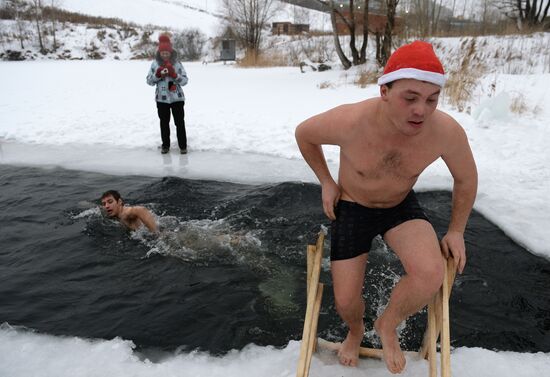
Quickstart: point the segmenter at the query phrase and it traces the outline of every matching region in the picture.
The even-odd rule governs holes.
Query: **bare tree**
[[[442,5],[442,1],[444,0],[438,0],[440,1],[433,0],[431,4],[432,6],[431,15],[430,30],[430,34],[433,35],[437,33],[441,13]]]
[[[360,1],[349,0],[348,11],[344,12],[333,0],[329,0],[327,4],[324,0],[316,0],[321,4],[328,5],[330,11],[334,42],[337,54],[341,62],[345,69],[349,68],[353,65],[359,65],[366,62],[366,51],[368,40],[368,26],[369,0]],[[345,54],[342,48],[338,32],[338,19],[345,26],[350,36],[350,40],[349,45],[351,53],[351,61]],[[359,51],[357,48],[356,43],[356,32],[357,30],[356,15],[362,15],[362,43]]]
[[[431,18],[430,14],[430,10],[433,9],[430,5],[431,0],[416,0],[416,9],[417,21],[420,26],[420,35],[425,37],[430,34],[432,16]]]
[[[420,35],[424,37],[435,34],[437,32],[442,6],[443,0],[414,0],[413,5],[413,14],[415,17],[415,23]]]
[[[50,8],[49,16],[51,27],[51,31],[53,39],[53,49],[54,51],[58,49],[56,34],[57,25],[56,24],[56,8],[60,8],[62,1],[60,0],[49,0],[49,4]]]
[[[332,0],[330,2],[331,9],[330,13],[331,17],[331,21],[333,32],[333,37],[336,50],[338,56],[344,68],[345,69],[349,69],[352,64],[350,60],[346,57],[339,40],[337,23],[336,18],[338,12]]]
[[[24,42],[27,36],[27,27],[25,22],[22,17],[23,13],[26,11],[26,5],[24,1],[20,0],[6,0],[5,5],[8,10],[13,13],[13,17],[15,21],[16,33],[18,41],[19,39],[21,49],[24,50]]]
[[[550,0],[501,0],[499,1],[494,1],[493,5],[500,10],[508,17],[516,20],[518,29],[521,30],[526,26],[530,28],[534,28],[541,27],[547,29],[550,27],[550,23],[548,21],[548,14],[550,7]]]
[[[491,1],[489,0],[483,0],[482,4],[481,5],[481,23],[482,21],[481,32],[482,34],[486,34],[488,30],[489,24],[491,20],[494,20],[494,17],[492,17],[491,10]]]
[[[455,16],[456,12],[456,0],[452,0],[452,2],[450,6],[450,12],[453,18]],[[452,24],[448,18],[445,23],[445,27],[446,31],[450,31]]]
[[[33,15],[35,22],[37,33],[40,48],[40,52],[44,54],[47,53],[43,41],[42,25],[43,23],[43,7],[42,0],[32,0],[32,5]]]
[[[363,37],[362,44],[360,49],[360,53],[359,64],[362,64],[366,62],[366,52],[368,41],[368,36],[369,32],[368,28],[369,24],[368,22],[369,12],[369,0],[365,0],[364,2],[363,17]]]
[[[453,15],[455,14],[456,4],[456,0],[452,0],[452,4],[450,10],[451,8],[451,14]]]
[[[268,23],[277,9],[277,5],[275,0],[223,0],[222,5],[222,10],[235,36],[245,49],[247,54],[256,59],[260,51],[260,46],[264,29],[268,27]]]
[[[392,40],[393,33],[395,25],[395,18],[397,5],[399,4],[399,0],[385,0],[386,10],[386,15],[387,19],[383,36],[379,34],[376,35],[377,49],[376,58],[381,67],[385,65],[391,54]]]

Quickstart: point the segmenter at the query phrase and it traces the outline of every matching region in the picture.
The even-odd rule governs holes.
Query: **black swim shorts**
[[[388,208],[369,208],[354,202],[340,200],[335,209],[336,220],[331,223],[331,261],[353,258],[362,254],[370,251],[372,240],[379,234],[383,236],[387,231],[409,220],[416,219],[422,219],[430,221],[419,203],[413,190],[411,190],[407,196],[401,203],[394,207]]]

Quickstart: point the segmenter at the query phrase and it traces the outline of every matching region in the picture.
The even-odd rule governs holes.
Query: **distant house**
[[[289,22],[273,22],[271,31],[273,35],[293,35],[300,34],[304,32],[309,32],[309,24],[296,24]]]

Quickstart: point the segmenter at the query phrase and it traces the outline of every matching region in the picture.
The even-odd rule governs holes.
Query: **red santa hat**
[[[398,48],[390,57],[384,69],[383,74],[378,80],[378,85],[383,85],[401,79],[414,79],[431,83],[442,87],[446,80],[443,67],[436,55],[431,44],[421,41],[416,41]]]
[[[173,51],[171,42],[169,36],[165,34],[159,36],[159,41],[158,50],[159,52],[166,51],[171,52]]]

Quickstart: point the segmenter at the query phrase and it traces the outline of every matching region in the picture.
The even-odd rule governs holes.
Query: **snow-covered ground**
[[[377,95],[377,86],[362,89],[355,85],[356,70],[300,73],[299,68],[237,69],[233,65],[184,63],[191,81],[186,88],[186,115],[190,155],[179,156],[173,137],[173,152],[162,157],[157,149],[160,139],[152,86],[144,84],[149,63],[141,61],[108,61],[44,61],[0,63],[0,80],[4,88],[0,93],[0,163],[31,166],[54,166],[115,174],[172,175],[191,178],[208,178],[253,183],[298,180],[315,182],[315,178],[301,158],[293,136],[296,125],[307,117],[343,103],[354,102]],[[459,121],[467,131],[478,166],[480,181],[476,208],[531,252],[550,259],[550,152],[550,88],[549,32],[534,37],[484,38],[476,40],[478,58],[485,62],[488,70],[478,80],[472,99],[466,104],[472,115],[457,111],[445,103],[440,106]],[[194,352],[168,355],[155,363],[143,359],[133,351],[131,342],[119,339],[95,340],[37,334],[2,324],[0,328],[0,375],[9,377],[30,376],[282,376],[294,376],[300,344],[291,341],[284,349],[254,346],[219,357]],[[215,15],[220,0],[128,0],[104,1],[62,0],[63,8],[93,15],[122,18],[126,21],[177,28],[197,26],[210,36],[220,21]],[[474,348],[459,348],[452,351],[453,376],[533,377],[546,375],[550,369],[550,354],[498,352]],[[364,360],[358,369],[340,367],[333,356],[320,354],[313,357],[312,376],[387,376],[388,372],[380,361]],[[417,185],[418,190],[451,189],[452,180],[443,163],[439,161],[424,171]],[[459,66],[464,52],[465,38],[439,40],[437,50],[446,66]],[[426,376],[428,367],[424,361],[409,360],[404,376]],[[329,146],[325,151],[333,172],[337,171],[338,149]],[[517,115],[509,111],[510,102],[523,104],[524,112]]]
[[[73,377],[77,376],[102,377],[106,376],[115,377],[177,377],[291,377],[296,375],[297,358],[300,350],[300,343],[292,340],[287,347],[280,349],[251,345],[240,351],[233,351],[222,357],[214,357],[204,353],[197,352],[174,354],[167,354],[161,360],[154,362],[139,357],[133,350],[133,343],[118,338],[111,340],[90,340],[67,337],[59,337],[18,331],[3,325],[0,329],[0,372],[9,372],[1,376],[14,377]],[[550,367],[550,355],[542,353],[527,354],[511,352],[498,352],[476,348],[458,348],[451,353],[452,376],[458,377],[545,377]],[[313,357],[309,376],[324,377],[340,376],[345,377],[385,377],[390,375],[382,361],[369,359],[360,361],[358,369],[340,366],[334,355],[321,353]],[[399,376],[410,377],[425,377],[429,374],[427,361],[408,358],[406,371]]]
[[[0,93],[0,164],[55,166],[116,174],[172,175],[191,178],[208,178],[244,182],[272,182],[288,180],[316,181],[301,158],[293,136],[296,125],[307,117],[346,102],[359,101],[377,94],[377,86],[362,89],[355,85],[353,72],[332,71],[300,73],[299,68],[237,69],[233,65],[185,63],[191,81],[186,88],[186,115],[190,155],[179,155],[173,138],[173,152],[163,157],[156,148],[160,141],[152,88],[144,84],[149,63],[140,61],[37,61],[0,64],[0,80],[8,89]],[[463,125],[467,132],[478,166],[480,178],[479,193],[475,207],[517,241],[535,253],[550,259],[550,223],[548,195],[550,191],[550,162],[547,147],[550,143],[550,115],[548,108],[550,74],[500,75],[485,79],[496,83],[503,93],[472,107],[478,118],[441,106]],[[157,363],[142,360],[132,352],[131,344],[122,340],[88,340],[34,334],[4,326],[0,331],[0,372],[9,371],[8,376],[72,376],[78,371],[82,376],[117,375],[156,376],[160,375],[227,376],[257,375],[272,376],[294,376],[299,346],[295,341],[282,350],[255,346],[218,358],[196,353],[172,355]],[[452,352],[453,376],[541,376],[550,368],[550,354],[527,354],[460,348]],[[388,375],[382,362],[363,361],[359,370],[340,367],[332,356],[314,357],[312,372],[319,376],[359,376],[367,372],[374,376]],[[417,184],[417,190],[451,189],[452,179],[440,160],[425,171]],[[508,113],[505,96],[521,92],[538,103],[538,110],[519,115]],[[425,376],[428,364],[410,359],[405,376]],[[338,149],[328,146],[325,150],[333,172],[337,171]]]

